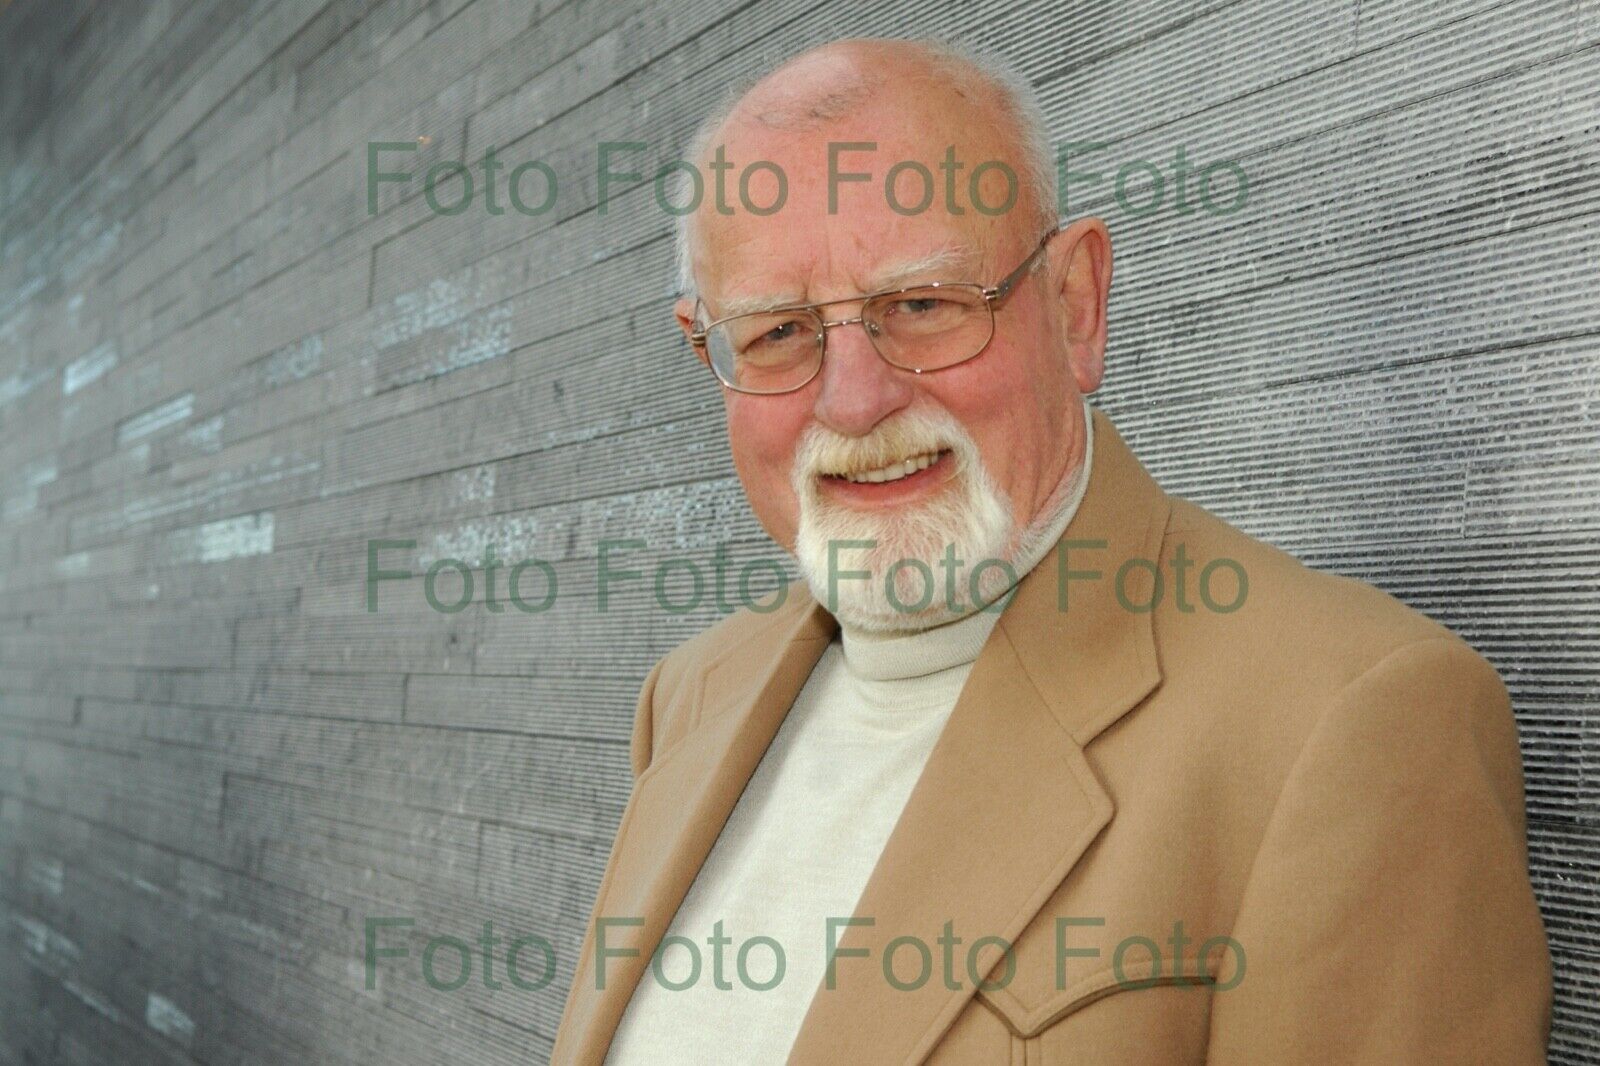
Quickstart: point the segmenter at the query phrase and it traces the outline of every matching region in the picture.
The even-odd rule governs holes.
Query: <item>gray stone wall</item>
[[[636,687],[655,658],[718,616],[714,599],[679,614],[658,606],[649,578],[663,560],[775,559],[742,501],[723,440],[717,391],[672,327],[670,227],[648,184],[618,184],[601,212],[595,175],[598,141],[644,141],[618,168],[650,171],[678,153],[699,111],[724,83],[782,53],[843,33],[948,33],[1005,49],[1041,88],[1056,139],[1106,142],[1077,162],[1067,211],[1107,217],[1119,251],[1104,404],[1165,485],[1320,566],[1369,579],[1456,628],[1492,659],[1513,691],[1526,756],[1531,861],[1558,968],[1552,1062],[1600,1064],[1600,613],[1600,358],[1600,297],[1595,296],[1600,7],[1594,0],[1040,3],[768,0],[161,0],[145,3],[19,0],[0,12],[0,1062],[518,1062],[546,1059],[586,916],[628,787],[626,741]],[[438,214],[423,196],[423,170],[491,148],[510,166],[541,159],[559,178],[550,211]],[[484,987],[481,959],[457,992],[427,986],[420,956],[441,935],[475,943],[484,927],[549,939],[558,972],[540,991]],[[452,614],[430,608],[421,573],[438,558],[479,560],[488,544],[505,560],[548,560],[560,594],[547,612],[491,611],[477,571],[474,602]],[[1178,210],[1171,178],[1178,148],[1192,166],[1234,160],[1249,182],[1240,210]],[[637,537],[616,563],[644,572],[597,607],[601,543]],[[418,176],[367,192],[368,142],[410,142],[380,163]],[[368,988],[363,939],[371,918],[410,919],[378,930],[385,957]],[[366,610],[369,542],[415,542],[383,549],[378,611]],[[1142,213],[1155,193],[1141,159],[1162,168],[1164,203]],[[460,965],[448,944],[430,957],[441,981]],[[432,588],[448,605],[462,588],[450,570]],[[522,594],[539,600],[547,575],[530,568]],[[692,592],[681,568],[663,586],[675,598]]]

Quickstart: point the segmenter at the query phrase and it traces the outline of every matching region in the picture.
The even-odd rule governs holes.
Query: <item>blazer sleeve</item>
[[[643,683],[637,702],[630,742],[630,759],[634,781],[639,778],[652,760],[654,752],[654,703],[655,691],[667,657],[662,657],[652,668]]]
[[[1321,715],[1285,780],[1249,875],[1232,936],[1244,961],[1243,973],[1222,972],[1213,999],[1208,1062],[1225,1066],[1264,1063],[1404,1064],[1478,1062],[1515,1066],[1545,1062],[1551,1010],[1551,968],[1546,936],[1527,869],[1522,767],[1515,723],[1505,689],[1490,665],[1454,636],[1440,636],[1400,647],[1345,688]]]

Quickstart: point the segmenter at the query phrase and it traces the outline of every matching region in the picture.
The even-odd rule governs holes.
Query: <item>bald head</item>
[[[776,140],[816,139],[874,112],[879,119],[856,124],[877,144],[879,128],[927,126],[932,140],[937,127],[987,131],[999,149],[991,153],[1016,176],[1017,196],[1009,212],[1020,231],[1036,233],[1056,223],[1057,207],[1052,149],[1041,110],[1029,83],[1000,58],[940,42],[865,38],[830,42],[796,55],[754,81],[734,88],[705,118],[691,142],[687,155],[703,173],[715,147],[743,143],[771,144]],[[679,284],[685,294],[697,292],[694,264],[697,212],[679,217],[677,231]]]

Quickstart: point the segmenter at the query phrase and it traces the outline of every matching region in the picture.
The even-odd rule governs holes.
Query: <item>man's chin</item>
[[[988,586],[1009,584],[996,560],[1008,560],[1014,529],[1006,504],[976,465],[976,480],[947,478],[942,492],[889,509],[860,510],[797,488],[802,505],[794,555],[815,597],[846,626],[874,631],[909,631],[923,629],[957,618],[990,601]],[[975,569],[980,573],[979,587],[972,587],[971,576]]]
[[[1000,592],[1009,583],[991,560],[1004,557],[999,546],[988,552],[965,545],[957,538],[931,538],[925,543],[910,543],[888,531],[874,531],[857,525],[847,530],[832,530],[833,536],[800,538],[796,559],[814,597],[848,627],[878,632],[923,630],[958,618],[992,599],[991,591]],[[979,588],[971,588],[972,569],[984,559],[992,562],[982,570]],[[876,542],[871,549],[860,546],[866,539]],[[998,581],[999,590],[988,589]]]

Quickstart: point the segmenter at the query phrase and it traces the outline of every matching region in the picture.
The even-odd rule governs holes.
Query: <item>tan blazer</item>
[[[1159,488],[1099,412],[1091,483],[1058,551],[1025,577],[986,644],[854,912],[874,924],[849,927],[838,941],[836,988],[818,990],[792,1049],[791,1063],[1101,1064],[1478,1063],[1544,1063],[1552,980],[1546,937],[1527,874],[1522,770],[1515,725],[1501,681],[1481,657],[1439,625],[1362,583],[1313,571]],[[554,1049],[555,1063],[600,1063],[632,992],[745,784],[837,625],[797,583],[776,612],[734,614],[662,659],[643,686],[631,747],[636,780],[599,893],[594,914],[643,921],[607,932],[608,945],[641,948],[638,958],[607,958],[607,987],[597,991],[592,918]],[[934,952],[933,978],[903,991],[886,979],[881,960],[896,937],[917,937]],[[1012,944],[1009,966],[994,940],[972,962],[991,987],[975,988],[964,952],[982,936]],[[899,983],[914,986],[922,962],[903,943],[893,956]],[[939,939],[950,922],[955,982],[945,981]],[[1181,545],[1190,566],[1181,605],[1173,565]],[[1164,593],[1152,610],[1152,564],[1159,560]],[[1211,564],[1208,603],[1198,595],[1199,570]],[[1235,569],[1249,581],[1238,608]]]

